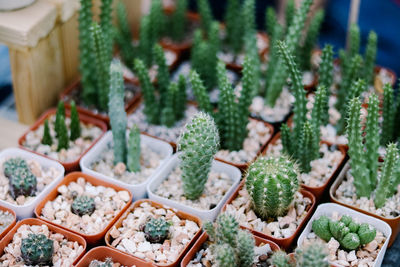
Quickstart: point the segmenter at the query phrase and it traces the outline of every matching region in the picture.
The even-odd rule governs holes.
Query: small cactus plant
[[[11,176],[19,169],[29,169],[27,162],[23,159],[19,157],[15,157],[17,158],[11,158],[5,161],[3,164],[4,175],[9,178]]]
[[[167,239],[169,235],[169,229],[171,225],[171,223],[165,220],[164,217],[161,217],[157,219],[156,218],[152,218],[145,224],[144,231],[146,240],[150,242],[151,243],[163,243],[165,239]]]
[[[95,203],[94,198],[86,196],[79,196],[74,199],[72,204],[71,205],[71,212],[79,216],[88,215],[90,216],[95,211],[96,207]]]
[[[42,144],[51,146],[53,144],[51,135],[50,134],[49,123],[47,119],[46,119],[44,123],[44,129],[43,136],[41,142]]]
[[[58,142],[57,151],[61,151],[63,149],[68,149],[69,147],[69,143],[68,130],[65,121],[65,117],[60,117],[59,126],[60,127],[59,129]]]
[[[23,260],[26,265],[40,266],[44,265],[48,265],[52,266],[52,261],[54,249],[53,240],[49,239],[43,234],[29,234],[27,238],[23,238],[21,242],[21,256]]]
[[[273,157],[268,158],[260,157],[250,165],[246,178],[246,188],[249,193],[254,210],[258,216],[266,220],[280,216],[284,216],[287,212],[291,203],[293,202],[295,193],[298,191],[299,187],[298,174],[299,176],[297,165],[290,160],[287,156],[283,155],[275,158]]]
[[[278,267],[294,267],[292,263],[291,262],[290,258],[285,251],[279,250],[275,252],[274,252],[272,256],[271,257],[270,262],[273,266]]]
[[[70,134],[70,138],[73,142],[74,141],[81,136],[81,132],[79,115],[77,110],[76,105],[74,101],[71,101],[71,115]]]
[[[368,36],[367,45],[365,50],[365,54],[364,59],[365,57],[364,68],[364,76],[366,79],[367,84],[371,84],[373,83],[375,62],[377,50],[377,42],[378,38],[376,33],[374,31],[370,31]]]
[[[174,41],[179,42],[183,40],[187,23],[186,18],[186,13],[188,5],[188,1],[186,0],[178,0],[176,4],[176,9],[172,15],[170,23],[170,35]]]
[[[37,184],[37,180],[35,175],[31,172],[29,168],[16,168],[9,177],[10,192],[11,196],[15,199],[19,196],[34,196],[36,192]]]
[[[328,253],[327,253],[325,248],[320,244],[316,243],[312,243],[305,247],[295,249],[296,266],[301,267],[328,267],[330,266],[327,259],[328,257]]]
[[[59,100],[56,111],[56,115],[54,127],[55,132],[57,137],[59,136],[61,131],[62,131],[63,127],[61,124],[61,120],[62,116],[65,120],[65,107],[63,102]]]
[[[139,128],[135,125],[134,125],[130,132],[128,141],[127,152],[127,165],[128,169],[132,172],[139,172],[141,168],[140,163],[140,156],[141,152],[140,141],[140,132]]]

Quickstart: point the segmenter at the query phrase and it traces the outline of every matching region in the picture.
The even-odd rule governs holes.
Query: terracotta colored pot
[[[60,95],[60,100],[64,101],[66,107],[70,109],[70,102],[65,101],[72,93],[73,92],[77,90],[82,90],[81,85],[81,78],[78,78],[72,83],[68,86],[65,89]],[[106,114],[95,113],[95,112],[85,107],[77,105],[77,110],[81,113],[91,117],[93,117],[104,122],[108,125],[109,125],[109,116]],[[140,98],[141,94],[139,89],[138,91],[134,97],[125,104],[125,110],[128,110],[130,106],[134,104],[139,98]],[[137,87],[139,86],[139,82],[136,78],[132,79],[125,77],[124,78],[124,82],[125,84],[129,84]]]
[[[38,225],[36,226],[46,225],[50,231],[61,234],[69,240],[72,241],[76,242],[80,245],[83,246],[83,251],[77,257],[73,263],[74,264],[76,264],[83,255],[85,252],[87,244],[86,243],[85,239],[80,236],[76,234],[53,225],[39,219],[33,218],[29,218],[18,222],[7,234],[1,241],[0,244],[0,255],[2,255],[4,251],[4,250],[7,246],[12,240],[14,236],[14,235],[17,231],[17,229],[23,225]]]
[[[208,240],[208,236],[206,232],[203,232],[202,234],[185,256],[182,261],[180,266],[182,267],[186,267],[189,263],[196,255],[196,254],[201,248],[204,243]],[[275,243],[267,239],[256,236],[253,235],[255,240],[255,245],[258,246],[262,244],[269,244],[272,250],[272,251],[276,251],[280,249],[278,245]]]
[[[72,172],[65,177],[38,205],[35,209],[35,215],[42,220],[54,225],[72,232],[83,237],[90,244],[94,244],[103,238],[108,230],[128,208],[132,200],[132,195],[128,190],[118,186],[101,180],[80,172]],[[57,224],[41,216],[42,210],[48,201],[52,201],[59,195],[58,188],[63,185],[67,185],[78,180],[82,176],[86,181],[91,183],[94,186],[102,186],[112,188],[117,191],[127,191],[129,195],[129,200],[121,210],[107,225],[102,231],[96,234],[86,234],[72,230],[65,226]]]
[[[309,198],[311,201],[311,205],[308,209],[306,215],[298,226],[295,232],[292,236],[285,238],[276,238],[258,231],[249,228],[241,225],[241,228],[246,229],[252,232],[256,236],[258,236],[262,238],[271,240],[277,244],[283,249],[289,249],[293,243],[294,244],[296,239],[310,218],[314,210],[316,203],[316,199],[314,195],[310,192],[304,189],[300,189],[300,193],[305,197]],[[245,179],[243,179],[241,183],[236,190],[229,199],[224,206],[221,212],[224,212],[226,209],[228,204],[230,204],[235,200],[243,186],[245,186]]]
[[[0,206],[0,210],[4,212],[8,211],[13,217],[13,219],[12,223],[8,226],[1,232],[0,233],[0,240],[15,226],[16,222],[16,214],[13,210],[6,207]]]
[[[333,182],[336,177],[338,176],[346,161],[346,149],[344,146],[338,145],[337,148],[341,153],[342,154],[340,163],[339,164],[336,169],[331,176],[324,184],[318,187],[314,187],[308,186],[304,184],[301,184],[301,187],[312,193],[315,197],[316,198],[316,202],[319,202],[324,195],[324,194],[328,192],[330,186]],[[275,144],[280,138],[281,133],[279,131],[272,139],[261,154],[266,155],[269,146]],[[329,146],[333,145],[332,144],[328,142],[322,141],[320,142],[326,144]]]
[[[147,199],[141,199],[143,200],[138,200],[131,205],[112,227],[118,228],[122,226],[122,223],[131,212],[143,202],[147,202],[151,204],[151,206],[158,208],[163,208],[168,209],[174,212],[179,218],[186,219],[196,222],[200,229],[192,239],[181,252],[178,257],[176,261],[170,264],[157,264],[153,262],[151,263],[155,266],[163,266],[172,267],[179,266],[179,263],[189,249],[195,242],[201,234],[202,223],[200,219],[197,217],[175,209],[173,209],[158,203]],[[105,237],[105,241],[108,247],[114,248],[111,244],[113,240],[110,234],[111,229],[107,233]],[[131,257],[136,257],[126,252],[120,252]]]
[[[101,129],[103,133],[96,139],[92,143],[76,160],[68,162],[63,162],[52,158],[44,154],[39,153],[35,151],[31,150],[23,145],[25,141],[26,137],[29,132],[34,131],[39,128],[43,123],[44,125],[45,120],[52,116],[56,114],[56,109],[52,108],[43,114],[18,140],[19,147],[27,151],[40,155],[49,159],[57,161],[64,166],[66,172],[76,171],[80,169],[79,162],[83,155],[85,155],[90,149],[104,134],[107,130],[107,125],[102,121],[92,117],[86,115],[78,111],[80,120],[82,122],[85,124],[91,124]],[[66,117],[70,117],[70,109],[66,107],[65,113],[66,111]]]
[[[150,267],[154,266],[152,263],[144,261],[144,260],[127,255],[113,248],[102,246],[96,247],[92,249],[84,255],[82,259],[74,267],[88,267],[92,260],[96,260],[105,261],[106,258],[111,258],[114,263],[118,263],[125,266],[130,266],[134,265],[137,267]]]
[[[400,232],[400,216],[398,216],[394,218],[386,218],[367,211],[351,205],[341,202],[340,200],[336,198],[336,192],[338,188],[344,179],[347,172],[350,168],[350,164],[348,162],[343,168],[331,187],[329,192],[330,194],[330,198],[332,202],[342,205],[357,211],[368,215],[379,219],[385,222],[390,226],[392,230],[392,234],[389,243],[388,247],[392,246],[397,236]]]

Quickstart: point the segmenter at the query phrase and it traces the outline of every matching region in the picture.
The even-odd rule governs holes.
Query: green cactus
[[[43,234],[28,234],[28,237],[21,240],[21,256],[23,260],[26,265],[32,265],[34,266],[41,265],[39,266],[48,265],[52,266],[52,261],[54,250],[54,241],[48,238]]]
[[[179,42],[183,40],[185,32],[185,27],[188,22],[186,20],[186,14],[188,5],[188,1],[186,0],[178,0],[176,3],[176,9],[172,15],[171,20],[171,28],[170,28],[172,39],[177,42]]]
[[[176,118],[175,117],[175,111],[174,113],[175,105],[174,101],[175,102],[178,92],[178,87],[177,83],[172,82],[170,84],[165,98],[164,107],[161,112],[161,124],[166,126],[168,127],[172,127],[175,123]]]
[[[69,147],[69,143],[68,130],[65,122],[65,118],[61,116],[59,122],[60,131],[58,137],[58,142],[57,151],[61,151],[63,149],[68,149]]]
[[[152,0],[149,14],[150,30],[150,35],[151,45],[156,44],[163,34],[164,33],[165,25],[165,19],[163,9],[162,1],[160,0]]]
[[[394,91],[390,84],[388,83],[383,86],[383,101],[382,116],[383,120],[382,124],[381,141],[381,145],[385,145],[392,141],[394,141],[393,139],[394,135],[395,113],[394,95]]]
[[[340,242],[341,242],[344,237],[349,233],[350,233],[350,230],[344,222],[338,221],[330,221],[329,224],[329,228],[331,233],[334,238]]]
[[[169,77],[169,72],[165,57],[164,52],[161,46],[157,44],[153,47],[153,58],[158,68],[157,69],[157,88],[160,95],[160,99],[159,103],[160,109],[161,111],[165,105],[165,102],[168,89],[170,80]]]
[[[284,216],[293,200],[295,194],[299,188],[299,184],[298,177],[299,173],[296,164],[291,161],[287,156],[282,156],[275,158],[271,157],[271,158],[260,157],[250,165],[246,179],[246,188],[249,193],[254,210],[258,216],[266,220],[280,216]]]
[[[376,229],[372,226],[366,223],[362,223],[359,227],[357,233],[359,237],[361,245],[364,245],[369,243],[375,239],[376,233]]]
[[[290,261],[290,258],[285,251],[281,250],[277,250],[279,251],[274,252],[272,256],[271,257],[270,262],[273,266],[278,267],[293,267],[293,266]]]
[[[242,13],[241,13],[243,28],[242,38],[246,39],[249,33],[250,34],[255,34],[256,28],[256,24],[255,26],[256,21],[255,16],[255,0],[244,0],[242,8]]]
[[[14,167],[15,168],[8,177],[9,177],[9,187],[10,195],[15,199],[20,196],[34,196],[36,192],[37,184],[37,179],[35,175],[31,172],[29,168],[25,167],[16,168]]]
[[[118,61],[113,61],[110,66],[109,71],[110,80],[109,101],[108,105],[111,128],[113,136],[113,140],[114,162],[116,164],[120,162],[126,163],[126,134],[127,120],[126,113],[124,107],[124,89],[121,63]]]
[[[292,23],[293,19],[294,16],[296,12],[296,8],[295,1],[293,0],[288,0],[286,4],[285,11],[285,23],[286,31]]]
[[[176,120],[180,120],[184,117],[186,106],[187,97],[186,86],[186,80],[185,75],[181,74],[178,79],[178,89],[177,94],[174,100],[174,108],[175,116]]]
[[[114,35],[115,41],[119,48],[121,53],[121,57],[126,65],[131,69],[133,69],[133,63],[135,56],[137,53],[137,48],[132,45],[133,36],[131,30],[128,20],[126,10],[124,3],[120,1],[117,5],[116,13],[117,21],[117,26],[114,31]]]
[[[73,201],[71,205],[71,212],[81,217],[85,215],[89,215],[90,216],[95,211],[96,207],[95,201],[94,198],[86,196],[77,196]]]
[[[135,125],[131,128],[129,135],[128,143],[127,148],[127,166],[130,172],[140,172],[141,167],[140,163],[141,147],[140,132],[139,128]]]
[[[236,241],[239,230],[239,224],[234,217],[230,214],[226,213],[222,213],[217,217],[216,224],[217,226],[215,230],[215,237],[217,241],[217,243],[225,243],[231,246],[232,247],[236,247]]]
[[[277,17],[275,10],[273,7],[267,7],[265,17],[265,25],[266,31],[269,36],[270,37],[274,35],[275,27],[278,24]],[[271,47],[272,49],[272,46]]]
[[[301,267],[329,267],[330,265],[328,262],[328,254],[325,247],[324,247],[317,243],[313,243],[305,247],[295,249],[296,266]]]
[[[217,245],[216,249],[215,247],[216,259],[217,263],[219,267],[227,267],[236,266],[236,262],[234,249],[230,246],[227,244],[223,244]]]
[[[44,123],[44,129],[43,136],[41,142],[42,144],[51,146],[53,143],[52,138],[50,134],[49,123],[48,125],[48,120],[46,119]]]
[[[215,228],[212,222],[208,221],[206,221],[203,226],[204,229],[208,235],[210,241],[212,242],[216,242],[216,235]]]
[[[218,131],[213,119],[207,114],[200,112],[192,118],[191,122],[186,125],[185,130],[180,134],[178,145],[178,150],[182,152],[179,156],[181,162],[183,189],[186,197],[190,199],[197,199],[202,194],[211,167],[213,158],[219,147],[219,136]]]
[[[255,242],[253,236],[248,232],[240,229],[237,235],[237,242],[236,249],[238,257],[238,266],[247,267],[252,266],[253,261],[254,257],[254,252]]]
[[[370,31],[368,37],[367,45],[365,50],[365,54],[364,59],[365,57],[364,68],[364,76],[366,80],[367,84],[373,84],[374,78],[374,70],[376,57],[377,49],[377,39],[378,39],[377,35],[374,31]]]
[[[351,58],[359,53],[360,47],[360,30],[357,24],[353,23],[350,27],[350,37],[349,41],[348,58]]]
[[[325,115],[328,115],[329,104],[328,103],[329,100],[327,88],[324,86],[319,85],[315,94],[315,99],[314,106],[311,113],[311,124],[314,130],[313,135],[314,138],[313,143],[314,146],[312,151],[314,159],[319,157],[318,156],[319,152],[320,132],[320,127],[321,125],[325,125],[324,123]]]
[[[60,101],[59,101],[57,106],[56,115],[55,121],[54,128],[56,135],[56,137],[59,137],[60,133],[63,129],[63,127],[61,124],[61,120],[62,116],[65,120],[65,111],[64,102]]]
[[[104,48],[105,54],[108,58],[107,57],[107,62],[110,62],[112,58],[113,46],[114,39],[112,34],[113,30],[112,19],[112,11],[113,13],[112,6],[113,0],[102,0],[101,3],[100,9],[101,11],[99,16],[100,18],[100,25],[101,29],[104,39]]]
[[[328,90],[329,91],[332,85],[333,79],[333,50],[332,46],[328,44],[323,48],[321,57],[321,61],[319,69],[319,77],[318,82],[319,80],[319,85],[321,85],[325,86]],[[326,117],[326,123],[327,121],[328,117],[327,119]]]
[[[212,13],[208,0],[198,0],[197,2],[197,6],[199,14],[200,14],[201,28],[204,32],[208,32],[209,29],[213,20],[213,16]]]
[[[157,219],[156,218],[152,218],[145,224],[144,231],[146,240],[150,242],[151,243],[159,243],[161,244],[168,238],[169,234],[169,229],[171,225],[171,222],[166,221],[164,217],[161,217]]]
[[[71,115],[70,134],[70,140],[74,141],[78,138],[79,138],[81,134],[80,121],[78,112],[76,108],[76,105],[74,101],[71,101]]]
[[[324,215],[320,217],[312,222],[312,229],[315,234],[319,237],[327,242],[332,238],[332,234],[331,234],[329,226],[330,220],[327,216]]]
[[[287,154],[288,155],[294,155],[295,151],[296,151],[296,147],[294,142],[292,142],[292,133],[289,127],[286,123],[283,123],[281,126],[280,130],[281,132],[281,139],[283,152]]]
[[[28,169],[29,171],[29,167],[26,161],[26,160],[23,159],[19,157],[15,157],[17,158],[11,158],[5,161],[3,164],[4,175],[9,178],[13,175],[16,170],[21,169]]]
[[[189,78],[192,88],[195,97],[198,103],[199,109],[209,114],[212,114],[212,107],[209,96],[205,87],[199,75],[195,70],[191,70],[190,75],[189,73]]]
[[[226,43],[230,46],[234,53],[234,54],[238,54],[241,50],[243,45],[243,38],[239,38],[242,34],[243,31],[242,18],[240,11],[241,7],[239,0],[228,0],[227,7],[225,15],[226,33]]]
[[[97,260],[92,260],[89,265],[88,267],[113,267],[114,262],[113,264],[112,258],[106,258],[104,262]]]
[[[145,16],[143,16],[140,22],[139,39],[140,39],[139,44],[139,49],[138,47],[140,58],[144,62],[145,66],[150,67],[151,67],[153,61],[152,58],[152,48],[154,44],[154,40],[152,39],[151,32],[151,26],[149,14]]]
[[[314,138],[313,133],[313,132],[317,130],[308,122],[310,121],[306,121],[303,125],[303,130],[301,136],[301,138],[299,143],[300,145],[303,149],[300,151],[298,153],[300,160],[300,165],[302,172],[306,173],[310,172],[311,168],[310,162],[314,159],[319,156],[318,150],[315,150]],[[318,143],[318,147],[319,149],[319,145]]]
[[[343,238],[340,243],[342,247],[343,247],[348,250],[353,250],[359,247],[361,243],[360,242],[359,236],[355,233],[347,233]]]

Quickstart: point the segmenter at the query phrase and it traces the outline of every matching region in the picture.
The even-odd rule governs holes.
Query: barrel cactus
[[[44,265],[48,265],[52,266],[52,258],[54,249],[53,244],[53,240],[49,239],[43,234],[29,234],[27,238],[22,239],[21,244],[21,256],[24,261],[25,265],[31,265],[35,266],[37,265],[41,266]]]
[[[171,225],[171,223],[165,220],[164,217],[157,218],[159,219],[152,218],[145,224],[144,231],[146,240],[150,242],[151,243],[163,243],[165,239],[167,239],[169,235],[169,229]]]
[[[295,194],[299,188],[299,183],[298,178],[299,172],[296,164],[291,161],[287,156],[283,155],[279,157],[273,157],[267,158],[263,157],[259,157],[249,168],[246,180],[246,188],[250,195],[253,207],[258,216],[266,220],[269,218],[274,218],[280,216],[284,216],[293,200]]]
[[[87,215],[91,215],[95,210],[96,206],[93,198],[86,196],[81,196],[75,198],[71,206],[71,212],[79,216]]]
[[[9,178],[10,192],[11,196],[15,199],[19,196],[31,196],[35,195],[37,184],[37,180],[35,175],[31,172],[29,168],[18,168],[13,171]]]
[[[21,168],[23,169],[27,169],[29,168],[27,163],[26,160],[23,159],[19,157],[15,157],[17,158],[11,158],[7,160],[3,163],[3,167],[4,175],[9,178],[16,170]]]

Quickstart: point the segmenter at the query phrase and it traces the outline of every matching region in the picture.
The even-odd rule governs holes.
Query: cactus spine
[[[319,71],[319,84],[320,86],[324,86],[326,89],[326,97],[325,101],[323,105],[322,122],[321,121],[322,125],[326,125],[328,123],[329,119],[329,97],[328,92],[329,92],[332,85],[333,79],[333,53],[332,46],[330,45],[325,45],[325,46],[322,52],[321,61]]]
[[[324,247],[317,243],[313,243],[303,248],[298,248],[295,250],[296,266],[303,267],[303,266],[312,267],[329,267],[330,265],[327,260],[328,256],[327,252],[326,252]]]
[[[28,237],[21,240],[21,256],[23,260],[26,265],[31,265],[35,266],[40,265],[40,266],[47,265],[52,265],[52,260],[54,249],[53,244],[53,240],[49,239],[43,234],[28,234]]]
[[[275,158],[271,157],[271,158],[260,157],[250,165],[246,179],[246,188],[251,198],[252,204],[257,215],[265,220],[285,215],[289,208],[299,187],[298,177],[299,173],[296,165],[287,156],[282,156]]]
[[[161,124],[162,124],[168,127],[172,127],[174,125],[175,121],[175,117],[174,108],[175,108],[174,103],[178,94],[178,87],[177,83],[171,82],[168,88],[165,99],[164,106],[161,112]]]
[[[181,74],[178,79],[178,91],[176,96],[174,100],[174,108],[175,116],[176,120],[180,120],[184,117],[186,106],[187,93],[186,90],[186,80],[185,75]]]
[[[71,212],[81,217],[84,215],[88,215],[90,216],[95,211],[96,207],[95,203],[94,198],[93,198],[86,196],[79,196],[74,199],[72,204],[71,205]]]
[[[376,57],[377,49],[377,35],[374,31],[370,31],[368,37],[367,45],[366,48],[365,53],[364,72],[364,76],[368,85],[373,83],[374,75],[374,70]]]
[[[219,147],[219,136],[218,131],[213,119],[207,114],[200,112],[192,118],[191,122],[186,125],[185,130],[180,134],[178,145],[178,150],[182,152],[179,156],[181,162],[183,189],[187,198],[192,199],[197,199],[202,194],[211,167],[213,158]]]
[[[49,123],[48,125],[48,120],[46,119],[44,123],[44,131],[43,136],[41,142],[42,144],[51,146],[53,144],[52,139],[50,134]]]
[[[168,238],[169,234],[169,229],[171,225],[171,223],[165,220],[164,217],[161,217],[157,219],[156,218],[152,218],[145,224],[144,231],[146,240],[150,242],[151,243],[158,243],[163,244],[164,240]]]
[[[153,58],[155,62],[158,67],[157,72],[157,86],[160,96],[160,111],[165,105],[165,101],[169,84],[169,72],[165,57],[164,52],[161,46],[157,44],[153,47]]]
[[[279,250],[275,252],[274,252],[272,256],[271,257],[270,262],[273,266],[278,267],[292,267],[289,256],[287,255],[285,251]]]
[[[23,167],[24,165],[18,168],[18,159],[16,160],[11,159],[11,161],[6,162],[6,170],[7,164],[12,171],[7,172],[7,169],[5,173],[9,180],[10,195],[16,200],[19,196],[34,196],[36,191],[37,185],[37,179],[35,175],[30,171],[29,167]],[[17,165],[14,164],[17,163]],[[6,174],[9,173],[9,175]]]
[[[73,101],[71,101],[71,115],[70,134],[70,140],[74,141],[78,138],[80,137],[81,133],[80,123],[78,111],[77,111],[75,102]]]
[[[374,94],[372,94],[369,99],[368,106],[368,111],[366,123],[365,146],[367,152],[366,155],[366,166],[368,166],[369,174],[366,178],[364,182],[368,184],[371,192],[376,188],[378,167],[378,163],[379,153],[378,151],[380,142],[379,131],[379,121],[378,123],[379,115],[379,102],[378,97]]]
[[[140,131],[139,129],[135,124],[130,131],[128,143],[127,148],[127,166],[130,172],[139,172],[141,168],[140,161],[141,150],[140,143]]]

